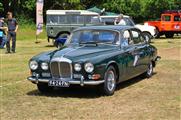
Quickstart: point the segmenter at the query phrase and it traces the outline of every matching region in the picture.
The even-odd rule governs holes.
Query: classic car
[[[146,21],[145,24],[148,25],[153,26],[157,29],[156,30],[158,33],[156,37],[158,38],[162,35],[165,35],[166,38],[173,38],[174,34],[181,34],[181,10],[166,10],[166,12],[165,10],[163,14],[162,12],[160,19],[155,21]]]
[[[81,27],[73,31],[63,47],[59,49],[53,51],[45,52],[35,56],[29,60],[29,64],[31,75],[28,80],[36,84],[40,92],[47,92],[52,90],[56,87],[69,87],[74,85],[87,86],[93,86],[97,85],[100,89],[105,95],[113,95],[117,84],[126,80],[130,79],[139,75],[143,75],[147,77],[151,77],[153,73],[153,69],[156,65],[156,61],[161,58],[157,55],[157,49],[146,41],[140,30],[134,27],[126,26],[90,26],[88,27]]]

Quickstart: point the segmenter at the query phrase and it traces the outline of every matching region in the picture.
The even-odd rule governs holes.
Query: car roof
[[[48,15],[61,15],[72,14],[85,15],[100,15],[98,13],[85,10],[47,10],[46,13]]]
[[[120,16],[118,15],[107,15],[103,16],[99,16],[102,18],[116,18]],[[130,16],[124,15],[122,16],[125,18],[130,18]]]
[[[121,25],[106,25],[102,26],[94,26],[80,27],[73,31],[82,30],[115,30],[120,31],[128,29],[134,29],[132,28],[137,29],[137,28],[131,26]]]

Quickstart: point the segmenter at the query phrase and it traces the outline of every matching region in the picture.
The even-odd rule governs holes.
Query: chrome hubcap
[[[113,71],[109,71],[108,73],[107,80],[107,86],[109,91],[112,91],[114,89],[115,85],[115,76]]]
[[[145,35],[146,41],[149,41],[149,36],[147,35]]]
[[[151,75],[153,71],[153,67],[151,63],[148,68],[147,74],[150,75]]]

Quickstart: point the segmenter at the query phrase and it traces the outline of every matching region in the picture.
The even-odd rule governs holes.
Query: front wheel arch
[[[59,32],[56,37],[57,39],[60,35],[65,34],[71,35],[70,34],[70,32],[66,31],[61,31],[63,32]]]
[[[152,36],[150,32],[148,31],[142,31],[142,33],[146,33],[150,35],[151,36]]]
[[[114,94],[116,87],[116,78],[115,73],[116,75],[116,71],[114,67],[110,65],[106,70],[105,75],[104,73],[104,78],[105,82],[99,86],[100,91],[105,95],[108,96],[110,96]]]
[[[160,32],[158,27],[154,26],[156,29],[156,34],[155,38],[160,38]]]
[[[149,43],[153,37],[150,32],[146,31],[143,31],[142,34],[146,39],[146,35],[148,38]]]
[[[54,46],[58,47],[56,48],[60,48],[65,44],[62,42],[57,43],[56,39],[63,35],[65,35],[69,36],[71,34],[69,32],[65,31],[64,32],[60,32],[56,37],[53,44],[54,44]],[[67,36],[67,38],[68,38],[68,37]]]
[[[114,67],[116,71],[116,76],[117,74],[116,78],[116,82],[120,81],[119,80],[119,68],[117,63],[113,61],[112,61],[108,63],[106,67],[106,71],[108,68],[108,67],[113,66]]]

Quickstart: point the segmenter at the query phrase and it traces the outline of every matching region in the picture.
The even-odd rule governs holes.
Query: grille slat
[[[71,78],[71,64],[67,62],[61,61],[55,61],[51,62],[51,73],[53,78]]]
[[[62,79],[63,78],[67,78],[71,77],[71,76],[70,72],[71,74],[70,68],[70,64],[66,62],[60,62],[59,66],[60,64],[60,70],[59,68]]]
[[[52,77],[57,78],[61,77],[60,76],[59,71],[59,66],[58,62],[52,62],[51,65],[51,71]]]

